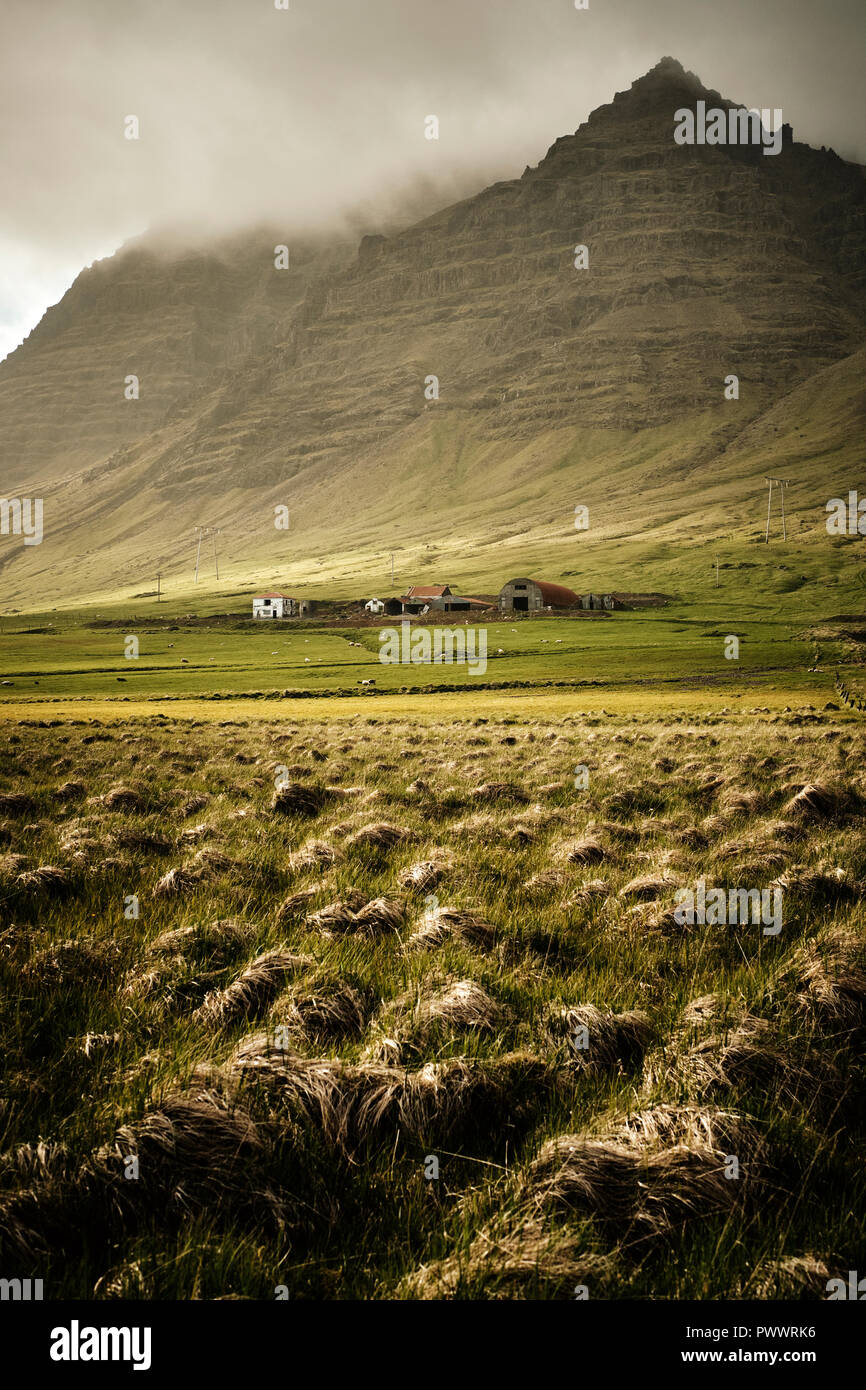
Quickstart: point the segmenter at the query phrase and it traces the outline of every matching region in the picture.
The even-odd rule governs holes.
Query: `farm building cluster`
[[[455,594],[449,585],[413,585],[402,596],[383,599],[375,597],[363,604],[363,611],[372,616],[424,616],[431,613],[459,614],[467,618],[494,610],[504,613],[536,613],[579,609],[609,611],[626,606],[616,594],[577,593],[559,584],[524,577],[510,579],[496,596],[468,596]],[[269,592],[253,598],[253,618],[269,620],[313,617],[317,610],[317,601],[296,598],[279,592]]]

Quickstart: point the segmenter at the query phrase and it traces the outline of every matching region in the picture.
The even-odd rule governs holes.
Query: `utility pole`
[[[158,586],[157,593],[157,602],[161,602],[161,573],[157,573],[157,582]]]
[[[214,562],[215,563],[216,579],[219,580],[218,562],[216,544],[216,536],[222,532],[219,530],[212,530],[212,539]]]
[[[394,572],[394,556],[392,551],[390,554],[391,582],[393,586],[395,577]]]
[[[716,578],[716,587],[719,587],[719,558],[717,554],[715,558]]]
[[[200,558],[203,539],[209,534],[212,539],[212,547],[217,581],[219,579],[218,562],[216,543],[216,536],[221,534],[221,529],[215,528],[198,526],[194,528],[198,533],[199,538],[198,542],[194,582],[197,583],[200,565]]]
[[[769,489],[768,498],[768,507],[765,538],[765,542],[769,543],[770,518],[773,487],[778,487],[781,494],[781,510],[783,530],[783,541],[787,540],[784,501],[784,489],[789,486],[791,480],[765,477],[764,481],[768,484]]]

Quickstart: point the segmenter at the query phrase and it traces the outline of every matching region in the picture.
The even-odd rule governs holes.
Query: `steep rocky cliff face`
[[[168,564],[193,520],[248,522],[244,556],[255,558],[268,501],[286,496],[310,521],[294,540],[295,554],[335,555],[348,544],[333,518],[350,514],[355,531],[374,545],[386,495],[412,493],[416,533],[445,532],[484,516],[491,536],[508,529],[500,503],[522,471],[542,500],[561,486],[556,459],[543,454],[554,436],[561,456],[577,438],[586,457],[605,457],[613,480],[624,439],[645,439],[646,472],[697,488],[740,433],[801,384],[862,348],[866,323],[866,183],[863,169],[797,142],[788,126],[776,157],[752,146],[677,145],[674,113],[681,107],[730,105],[668,58],[570,135],[557,140],[538,165],[391,236],[369,235],[351,250],[329,240],[293,248],[290,272],[273,269],[273,234],[250,236],[205,252],[159,256],[140,244],[87,271],[0,371],[0,446],[6,464],[4,490],[32,479],[55,490],[57,524],[70,557],[90,552],[94,583],[104,553],[106,582],[119,582],[127,564],[150,554],[155,537]],[[123,401],[123,378],[134,371],[141,379],[141,400]],[[724,401],[724,379],[739,377],[740,400]],[[425,379],[439,378],[439,400],[425,399]],[[589,268],[575,268],[576,246],[587,247]],[[667,431],[677,441],[660,452],[655,441]],[[442,486],[417,488],[422,476]]]
[[[25,342],[0,367],[0,455],[3,459],[3,485],[7,490],[23,480],[52,481],[150,435],[182,409],[194,415],[200,400],[238,364],[281,338],[284,325],[301,303],[312,281],[343,266],[353,253],[348,242],[324,239],[292,245],[288,270],[275,269],[274,246],[282,240],[279,232],[263,229],[198,249],[145,238],[83,271],[62,300],[47,313]],[[130,374],[139,377],[139,399],[127,399],[125,381]]]

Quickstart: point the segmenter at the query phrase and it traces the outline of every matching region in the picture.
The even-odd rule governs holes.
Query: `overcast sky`
[[[750,106],[781,107],[797,138],[866,163],[866,86],[863,76],[866,0],[591,0],[588,11],[576,11],[573,0],[291,0],[288,12],[265,0],[0,0],[0,358],[14,348],[86,265],[148,228],[183,221],[207,235],[232,225],[278,220],[287,230],[333,221],[358,204],[392,211],[418,180],[434,180],[445,203],[496,178],[516,176],[541,158],[556,137],[574,131],[590,112],[670,53],[726,97]],[[433,113],[441,120],[439,142],[424,139],[424,118]],[[140,140],[124,139],[124,119],[139,117]]]

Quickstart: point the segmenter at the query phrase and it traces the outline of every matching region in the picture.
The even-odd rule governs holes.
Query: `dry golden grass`
[[[817,714],[807,726],[702,720],[565,716],[553,727],[529,715],[439,726],[380,720],[374,712],[322,724],[137,722],[108,734],[98,725],[18,726],[0,756],[0,1032],[7,1072],[0,1102],[0,1258],[25,1272],[48,1268],[75,1297],[258,1297],[286,1279],[297,1297],[564,1298],[586,1284],[592,1297],[815,1297],[822,1281],[850,1267],[866,1234],[866,1185],[862,1173],[866,965],[864,731],[851,715]],[[674,915],[675,893],[703,879],[726,890],[782,890],[783,931],[765,936],[760,923],[713,925]],[[589,787],[573,786],[575,764],[590,767]],[[229,1251],[231,1288],[214,1272]],[[140,1178],[123,1178],[129,1156],[138,1158]]]

